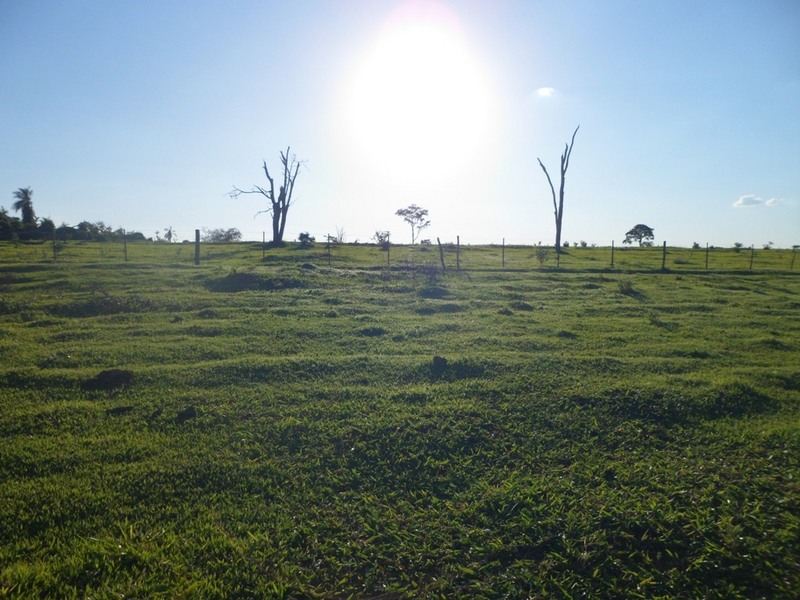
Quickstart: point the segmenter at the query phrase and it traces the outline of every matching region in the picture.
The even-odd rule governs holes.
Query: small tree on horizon
[[[631,244],[635,241],[637,241],[639,246],[648,245],[652,245],[652,241],[654,238],[654,230],[648,226],[642,224],[638,224],[627,232],[625,238],[622,243],[625,244]]]
[[[13,210],[21,212],[23,226],[29,227],[35,225],[36,219],[32,201],[32,196],[33,192],[30,186],[25,188],[20,188],[13,192],[13,196],[16,200],[12,206]]]
[[[240,242],[242,238],[241,232],[236,228],[225,229],[221,228],[209,230],[204,228],[202,237],[203,241],[211,243],[229,243]]]
[[[242,190],[236,187],[228,194],[233,198],[237,198],[242,194],[250,194],[255,193],[263,195],[270,201],[271,206],[265,210],[257,213],[268,212],[272,215],[273,244],[282,244],[288,212],[292,202],[292,196],[295,183],[302,162],[297,160],[295,155],[290,153],[290,147],[280,153],[283,175],[283,185],[279,185],[277,196],[275,190],[275,182],[269,171],[265,159],[262,167],[269,182],[269,189],[256,185],[250,190]]]
[[[379,245],[383,251],[389,250],[390,244],[390,232],[385,230],[376,230],[376,231],[372,238],[378,246]]]
[[[415,204],[412,204],[407,207],[396,211],[396,215],[401,216],[405,222],[409,223],[411,227],[412,239],[412,245],[415,244],[418,237],[422,229],[429,227],[431,223],[428,217],[428,210],[420,207]]]
[[[298,236],[298,241],[301,248],[309,248],[313,246],[315,242],[315,237],[308,232],[301,232]]]

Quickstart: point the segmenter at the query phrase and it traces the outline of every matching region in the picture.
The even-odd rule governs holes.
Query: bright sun
[[[452,14],[436,4],[425,2],[408,5],[404,10],[394,13],[356,68],[349,90],[346,113],[347,132],[356,143],[359,153],[368,158],[383,176],[408,177],[411,170],[417,176],[440,175],[457,170],[486,142],[485,138],[492,119],[492,93],[488,78],[466,43]]]

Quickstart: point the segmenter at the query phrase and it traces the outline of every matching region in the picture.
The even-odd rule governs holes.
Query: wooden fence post
[[[331,267],[332,259],[331,247],[332,245],[332,239],[330,234],[326,234],[326,238],[327,242],[326,247],[328,264],[329,268]]]
[[[665,240],[663,243],[662,259],[662,263],[661,270],[664,271],[666,270],[666,263],[667,247],[667,243]]]
[[[611,247],[611,267],[613,270],[614,266],[614,258],[615,244],[614,240],[612,240]]]
[[[199,266],[200,262],[200,230],[196,228],[195,233],[195,245],[194,264]]]
[[[754,257],[754,254],[755,250],[754,249],[754,245],[751,245],[751,252],[749,269],[751,272],[753,268]]]
[[[439,250],[441,264],[442,266],[442,271],[445,272],[446,270],[445,262],[444,257],[443,248],[441,244],[440,240],[437,236],[437,242]]]

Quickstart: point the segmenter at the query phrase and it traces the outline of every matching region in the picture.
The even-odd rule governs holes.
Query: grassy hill
[[[704,250],[668,249],[666,270],[661,272],[662,248],[617,250],[612,270],[609,248],[571,248],[557,269],[552,254],[541,264],[535,247],[461,247],[456,271],[455,247],[447,246],[443,272],[437,248],[396,247],[388,254],[370,246],[263,249],[258,243],[203,247],[197,267],[192,244],[127,244],[93,244],[66,244],[53,261],[52,244],[0,244],[0,597],[263,598],[474,598],[619,597],[794,598],[800,588],[800,267],[787,250],[754,252],[712,251],[707,271]]]

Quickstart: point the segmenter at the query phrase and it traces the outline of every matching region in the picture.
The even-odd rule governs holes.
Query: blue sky
[[[289,146],[304,161],[287,225],[288,240],[305,230],[319,238],[343,228],[349,241],[368,241],[376,230],[390,230],[394,242],[410,241],[410,231],[394,211],[413,202],[429,209],[432,225],[424,237],[480,243],[553,243],[553,203],[537,157],[557,176],[560,153],[579,124],[566,184],[563,239],[607,245],[639,222],[654,228],[657,242],[793,246],[800,241],[800,3],[795,0],[723,1],[472,1],[392,0],[204,1],[0,0],[0,205],[10,209],[16,188],[31,186],[37,215],[70,224],[89,219],[151,235],[171,225],[184,240],[197,228],[237,227],[251,240],[271,230],[265,200],[253,194],[231,200],[229,190],[265,183],[260,161],[279,171],[279,151]]]

